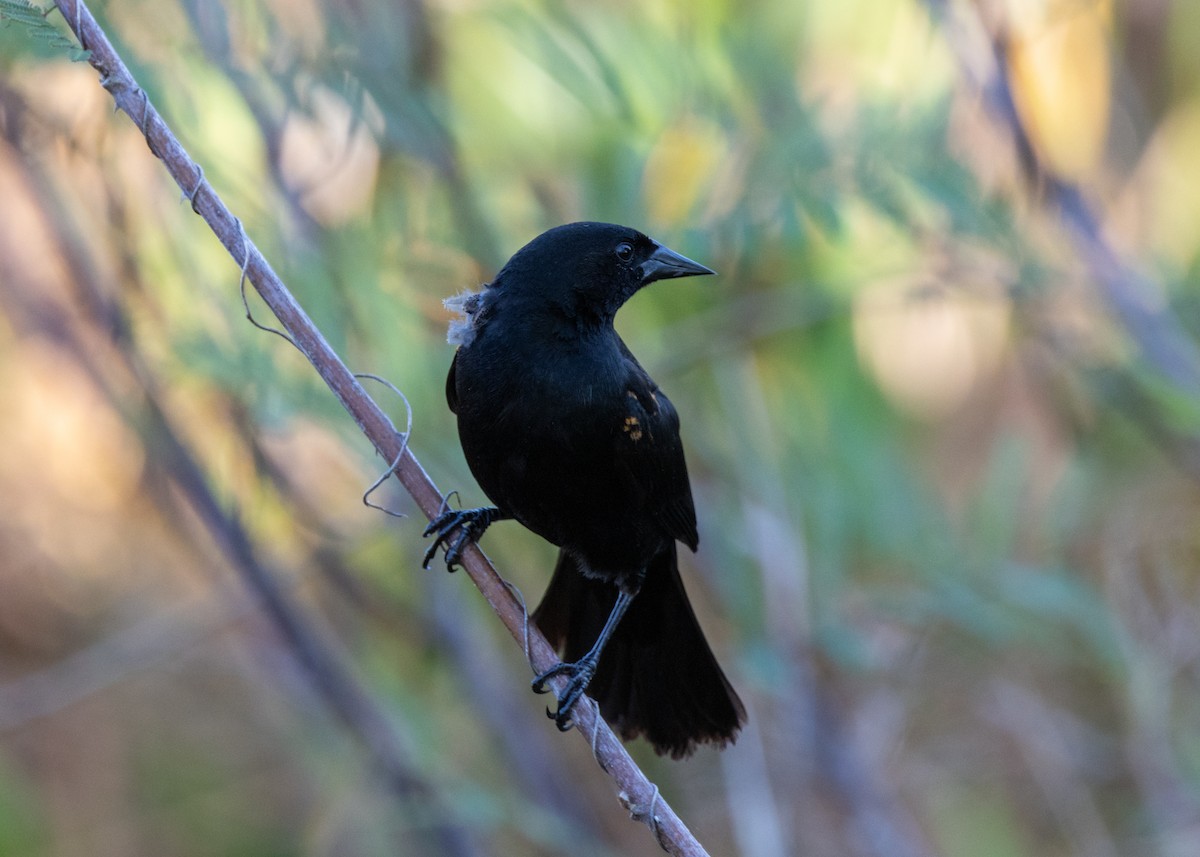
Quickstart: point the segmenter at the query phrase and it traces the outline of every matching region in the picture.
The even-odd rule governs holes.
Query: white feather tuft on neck
[[[444,300],[443,304],[450,311],[458,313],[460,317],[451,320],[448,329],[447,338],[448,344],[460,346],[469,346],[475,337],[479,311],[482,307],[482,293],[467,290]]]

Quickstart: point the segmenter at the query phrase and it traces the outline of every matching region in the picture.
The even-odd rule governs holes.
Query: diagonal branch
[[[371,399],[246,235],[240,223],[205,180],[202,170],[190,157],[139,86],[82,0],[56,0],[56,5],[84,48],[90,51],[89,62],[99,73],[101,85],[110,92],[118,108],[125,112],[141,130],[152,153],[159,157],[192,205],[217,236],[294,341],[385,460],[396,461],[395,474],[426,516],[431,518],[441,510],[442,496],[382,409]],[[620,800],[634,818],[647,824],[668,853],[693,857],[707,853],[646,777],[590,702],[573,712],[578,731],[590,745],[599,764],[616,782]],[[471,544],[462,557],[467,572],[510,633],[525,648],[533,669],[543,671],[558,662],[557,654],[529,620],[526,609],[478,548]],[[285,628],[294,618],[271,609],[271,618]],[[225,546],[239,554],[243,544]]]

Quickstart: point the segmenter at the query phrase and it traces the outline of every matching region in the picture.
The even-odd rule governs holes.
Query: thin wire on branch
[[[200,166],[193,161],[137,83],[82,0],[54,0],[100,77],[100,83],[140,130],[154,156],[161,159],[196,213],[204,219],[279,321],[287,337],[305,355],[384,460],[395,463],[392,470],[425,515],[432,520],[442,506],[444,499],[395,426],[337,355],[208,182]],[[587,741],[600,767],[612,777],[618,788],[618,798],[634,819],[646,824],[666,852],[683,857],[699,857],[708,853],[647,778],[599,714],[597,706],[589,700],[572,714],[581,736]],[[558,656],[537,628],[530,625],[524,602],[511,589],[473,542],[463,552],[461,564],[515,640],[523,647],[533,668],[540,673],[558,662]],[[294,619],[269,610],[275,622],[285,624]]]

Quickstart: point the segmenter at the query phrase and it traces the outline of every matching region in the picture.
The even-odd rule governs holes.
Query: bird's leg
[[[446,511],[432,520],[421,535],[425,537],[436,534],[436,538],[424,554],[423,567],[427,569],[438,548],[444,544],[448,545],[445,557],[448,570],[452,572],[461,558],[461,554],[468,541],[478,541],[490,525],[496,521],[510,519],[510,515],[495,507],[483,507],[471,509]],[[456,530],[459,534],[452,539],[452,535]]]
[[[546,681],[558,675],[569,675],[570,679],[558,701],[558,709],[554,713],[547,709],[547,715],[554,720],[559,731],[568,731],[572,726],[570,713],[594,675],[602,652],[640,588],[643,571],[632,588],[623,587],[594,645],[582,658],[573,663],[560,663],[537,676],[532,683],[532,689],[539,694],[547,692]]]

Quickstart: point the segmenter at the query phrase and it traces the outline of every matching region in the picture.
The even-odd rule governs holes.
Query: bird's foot
[[[478,541],[492,522],[504,516],[495,506],[462,510],[448,510],[431,521],[422,534],[425,537],[437,535],[425,553],[423,559],[423,568],[428,568],[439,547],[447,545],[445,559],[448,570],[452,572],[460,562],[462,552],[469,541]]]
[[[559,731],[569,731],[574,724],[570,716],[571,712],[593,677],[596,669],[596,659],[586,657],[575,663],[560,663],[537,676],[533,681],[531,686],[534,692],[540,694],[548,692],[547,681],[559,675],[569,675],[570,679],[563,692],[558,698],[558,709],[553,712],[547,707],[547,716],[554,720]]]

